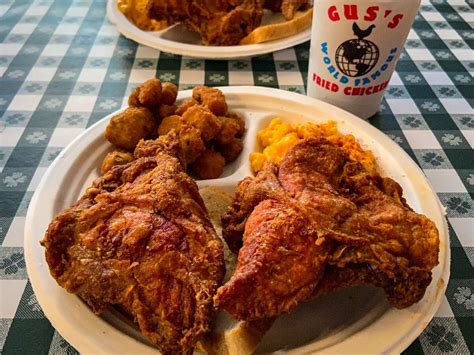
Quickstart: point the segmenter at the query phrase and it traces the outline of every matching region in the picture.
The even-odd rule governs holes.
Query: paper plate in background
[[[206,46],[201,43],[200,36],[196,33],[189,30],[184,26],[179,24],[160,31],[151,32],[143,31],[132,23],[127,18],[116,6],[117,0],[109,0],[107,4],[107,16],[110,21],[122,35],[138,43],[166,52],[174,54],[199,58],[212,59],[230,59],[254,56],[265,54],[291,47],[309,40],[311,33],[311,29],[309,28],[292,36],[285,38],[259,44],[227,46]]]

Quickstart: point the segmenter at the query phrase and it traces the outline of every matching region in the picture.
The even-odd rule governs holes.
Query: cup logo
[[[335,61],[337,66],[342,73],[350,77],[359,77],[365,75],[373,69],[377,63],[379,58],[379,50],[376,44],[366,39],[372,32],[376,26],[373,24],[363,30],[354,21],[352,28],[354,35],[358,38],[351,39],[344,42],[336,49],[335,56]]]

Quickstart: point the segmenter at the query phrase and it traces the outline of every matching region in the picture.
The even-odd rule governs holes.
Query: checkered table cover
[[[28,204],[43,174],[62,148],[92,124],[123,105],[133,87],[151,77],[174,82],[182,90],[198,85],[258,85],[305,93],[309,51],[308,43],[260,57],[226,61],[201,60],[167,54],[138,44],[121,36],[107,20],[105,14],[106,1],[67,0],[55,1],[0,0],[0,351],[6,354],[72,354],[77,352],[49,323],[36,299],[27,275],[23,252],[23,231]],[[434,0],[423,2],[383,101],[381,112],[370,121],[394,140],[418,163],[430,181],[446,209],[449,225],[452,258],[451,277],[443,302],[435,317],[418,339],[407,349],[406,353],[447,353],[466,354],[474,352],[474,202],[474,153],[473,75],[474,13],[472,0]]]

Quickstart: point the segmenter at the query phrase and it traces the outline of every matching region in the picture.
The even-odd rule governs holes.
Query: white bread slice
[[[254,352],[263,337],[273,324],[274,319],[265,319],[247,322],[243,321],[237,321],[230,316],[227,312],[220,310],[217,314],[213,329],[208,335],[197,344],[196,350],[204,352],[213,355],[249,355]],[[232,199],[231,195],[224,192],[214,187],[204,187],[199,190],[208,211],[209,217],[215,228],[218,235],[222,238],[222,234],[221,215],[231,203]],[[237,258],[228,248],[224,241],[224,253],[226,268],[225,282],[229,279],[235,270]]]
[[[311,26],[313,13],[313,8],[311,7],[304,11],[298,11],[292,20],[286,20],[281,13],[274,13],[268,16],[264,16],[261,25],[255,29],[247,36],[240,41],[240,44],[254,44],[266,42],[291,36],[300,32]]]
[[[274,319],[265,319],[254,321],[243,321],[239,322],[234,320],[228,313],[221,311],[217,314],[216,324],[212,332],[208,334],[205,338],[200,341],[197,349],[212,355],[248,355],[253,354],[257,347],[263,337],[273,324]]]

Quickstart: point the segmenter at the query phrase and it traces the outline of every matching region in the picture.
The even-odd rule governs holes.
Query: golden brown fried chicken
[[[147,9],[149,18],[157,20],[165,20],[170,24],[181,22],[201,35],[204,44],[215,45],[236,45],[255,28],[260,25],[263,13],[263,0],[179,0],[150,0],[147,6]]]
[[[59,214],[51,223],[41,244],[46,248],[46,258],[52,275],[60,285],[70,292],[75,293],[88,303],[96,313],[102,313],[110,306],[117,306],[132,316],[142,331],[164,354],[191,353],[196,343],[209,329],[213,311],[212,298],[224,275],[223,247],[211,224],[195,183],[184,171],[179,161],[166,150],[170,142],[156,142],[154,151],[151,144],[142,145],[136,155],[140,157],[128,164],[115,167],[93,183],[76,203]],[[171,148],[177,148],[176,134]],[[156,155],[144,156],[147,151]]]
[[[342,167],[338,154],[339,148],[320,140],[308,140],[289,151],[279,169],[279,178],[285,188],[294,193],[296,198],[303,204],[320,220],[325,221],[324,226],[328,228],[327,234],[333,243],[333,252],[328,259],[328,266],[337,268],[321,284],[322,289],[327,289],[326,282],[331,283],[331,278],[345,279],[345,285],[355,284],[361,284],[361,280],[368,281],[379,287],[383,287],[392,305],[398,308],[404,308],[420,300],[431,280],[431,271],[438,263],[439,240],[437,228],[429,219],[412,211],[403,198],[401,187],[393,180],[368,173],[360,164],[350,161],[345,156]],[[338,202],[319,197],[318,187],[314,185],[314,173],[321,173],[331,180],[331,186],[341,193],[333,196]],[[357,274],[346,269],[357,269]],[[332,225],[328,217],[333,217]],[[305,185],[305,190],[300,189]]]
[[[114,150],[114,151],[108,153],[104,159],[101,166],[101,171],[103,175],[113,167],[117,165],[123,165],[128,163],[134,160],[134,157],[132,153],[125,151],[118,150]]]
[[[292,311],[300,302],[309,298],[323,273],[328,251],[327,245],[318,241],[318,226],[311,217],[282,187],[276,176],[276,167],[268,163],[255,178],[246,178],[239,185],[231,208],[223,217],[224,235],[231,250],[238,253],[238,262],[236,271],[228,282],[218,290],[215,300],[217,306],[226,310],[239,320],[253,320],[277,316]]]
[[[294,16],[297,11],[304,8],[309,5],[309,0],[265,0],[264,7],[274,12],[281,12],[286,19],[289,20],[293,19]]]
[[[265,201],[277,201],[285,207],[298,206],[298,215],[307,218],[305,225],[312,226],[317,236],[312,238],[322,251],[318,256],[323,258],[314,269],[319,277],[326,262],[329,270],[319,283],[314,283],[313,295],[317,296],[338,288],[359,284],[371,283],[384,289],[392,305],[398,308],[407,307],[421,299],[431,280],[431,271],[438,262],[439,237],[435,225],[427,217],[414,213],[403,199],[401,187],[391,179],[369,174],[361,165],[350,160],[339,147],[323,139],[307,139],[298,144],[287,153],[278,169],[269,164],[254,178],[247,178],[240,183],[230,210],[223,216],[224,236],[232,251],[239,251],[238,269],[229,282],[218,290],[215,301],[239,319],[254,319],[260,316],[274,316],[292,309],[291,307],[282,307],[276,310],[273,305],[281,301],[273,294],[264,293],[256,304],[249,304],[249,297],[223,290],[237,290],[241,278],[247,277],[246,265],[258,265],[261,260],[273,260],[267,267],[284,263],[286,256],[278,255],[278,242],[261,255],[253,252],[254,244],[265,243],[279,228],[272,223],[279,221],[276,214],[271,220],[262,220],[261,225],[254,222],[254,214],[265,214],[260,207]],[[261,282],[266,290],[273,279],[270,272],[262,279],[254,275],[253,288],[259,288]],[[297,228],[299,223],[288,217],[285,229]],[[300,250],[299,257],[306,257],[312,248],[307,247]],[[287,294],[297,291],[292,284],[287,284]],[[246,237],[257,230],[256,242]],[[295,297],[296,302],[303,301],[308,296],[305,292],[305,297]],[[308,266],[295,276],[308,271]],[[267,314],[263,309],[270,303]],[[265,208],[271,211],[274,207],[270,205]],[[291,273],[284,276],[291,279]]]
[[[257,205],[253,210],[246,223],[243,239],[243,245],[238,254],[238,262],[236,271],[228,283],[219,288],[215,300],[216,306],[225,309],[236,318],[240,320],[254,320],[276,316],[292,311],[300,302],[309,298],[312,294],[316,285],[323,273],[327,255],[327,245],[318,243],[317,226],[313,224],[308,215],[300,209],[298,205],[289,201],[282,201],[271,199],[266,199]]]

